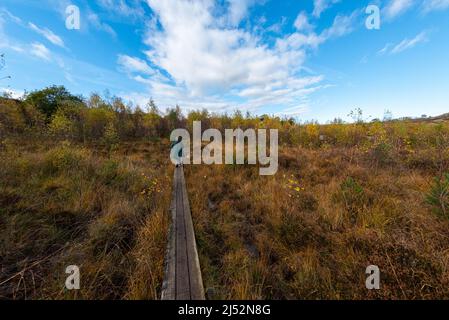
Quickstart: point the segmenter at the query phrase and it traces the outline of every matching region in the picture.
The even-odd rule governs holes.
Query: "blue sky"
[[[1,71],[0,78],[9,74],[13,78],[0,80],[0,88],[17,94],[55,84],[65,86],[74,93],[86,96],[93,92],[103,93],[107,91],[142,106],[152,97],[162,109],[178,104],[185,110],[205,108],[215,112],[239,110],[260,114],[266,113],[296,117],[300,119],[325,121],[340,117],[346,120],[350,110],[360,106],[367,117],[382,117],[386,109],[391,110],[395,117],[407,116],[438,115],[449,111],[449,0],[292,0],[288,1],[264,0],[72,0],[3,0],[0,4],[0,52],[6,55],[6,68]],[[66,29],[66,7],[76,5],[80,11],[81,28],[77,30]],[[370,30],[364,25],[368,15],[365,11],[368,5],[376,5],[380,11],[380,30]]]

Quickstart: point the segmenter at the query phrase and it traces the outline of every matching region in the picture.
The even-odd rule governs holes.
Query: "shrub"
[[[434,208],[434,212],[440,217],[449,218],[449,173],[447,173],[441,178],[436,178],[430,192],[426,198],[426,202]]]
[[[23,133],[27,131],[32,128],[36,128],[40,126],[44,123],[43,117],[36,109],[29,105],[20,101],[16,100],[0,98],[0,136],[9,133]]]
[[[111,160],[107,160],[109,161],[105,161],[101,167],[98,172],[99,176],[104,183],[107,184],[113,182],[119,175],[119,165],[117,161]]]
[[[49,132],[53,134],[64,138],[68,138],[72,136],[71,135],[73,131],[73,124],[65,115],[58,113],[53,116],[53,117],[51,122],[49,126]]]
[[[352,222],[355,222],[356,217],[360,211],[364,206],[366,201],[366,197],[365,192],[363,188],[356,180],[349,176],[346,180],[341,183],[340,188],[340,192],[336,195],[336,199],[343,203],[348,213],[350,214]]]
[[[103,138],[103,141],[107,148],[109,152],[110,152],[117,148],[119,141],[119,137],[117,132],[112,122],[111,122],[107,124]]]
[[[392,157],[391,153],[392,151],[392,147],[389,143],[385,142],[381,142],[377,144],[371,149],[371,155],[374,161],[379,165],[385,165],[391,162],[392,161]]]
[[[81,162],[87,157],[87,152],[82,149],[75,149],[70,147],[70,143],[64,142],[62,145],[51,150],[45,155],[45,171],[51,173],[64,170],[77,170],[80,166]]]

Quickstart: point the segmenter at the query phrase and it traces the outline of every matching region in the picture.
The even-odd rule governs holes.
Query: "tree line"
[[[279,142],[285,145],[315,147],[326,145],[353,146],[384,144],[399,146],[426,144],[431,143],[440,135],[447,137],[449,130],[447,122],[439,124],[408,121],[374,120],[370,122],[363,119],[362,110],[358,109],[351,113],[358,120],[350,124],[337,119],[322,126],[315,122],[300,123],[296,119],[266,115],[257,116],[237,110],[232,113],[212,113],[207,110],[194,110],[184,114],[178,105],[162,112],[151,98],[145,107],[135,106],[118,97],[110,97],[107,93],[103,96],[93,93],[88,98],[71,94],[64,86],[52,86],[25,94],[21,99],[16,100],[6,95],[0,99],[0,138],[10,135],[37,134],[49,135],[57,139],[66,139],[84,143],[104,143],[109,145],[123,141],[139,139],[155,140],[168,139],[174,129],[184,128],[192,132],[193,121],[201,121],[203,131],[212,128],[221,130],[240,128],[244,130],[250,128],[279,129]]]

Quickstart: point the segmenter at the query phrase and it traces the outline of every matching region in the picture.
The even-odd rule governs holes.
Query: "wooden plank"
[[[197,249],[193,223],[191,213],[187,192],[183,170],[181,167],[182,172],[181,177],[182,190],[183,198],[183,206],[185,220],[186,230],[186,239],[187,247],[188,263],[190,282],[191,300],[204,300],[205,298],[200,265],[199,260]]]
[[[162,300],[204,300],[205,298],[199,261],[196,244],[193,224],[185,181],[183,168],[178,166],[175,170],[173,186],[173,195],[171,208],[172,224],[170,229],[165,270],[165,277],[162,290]]]
[[[181,169],[176,168],[177,176],[176,203],[176,241],[176,300],[191,300],[190,292],[189,265],[187,253],[187,245],[186,233],[187,233],[185,221],[185,216],[183,200]]]
[[[165,267],[165,276],[162,288],[162,300],[175,300],[176,296],[176,266],[175,262],[176,260],[176,235],[176,224],[172,222],[176,221],[176,194],[177,180],[175,175],[173,183],[173,193],[170,210],[171,216],[171,221],[172,221],[169,232],[166,256]]]

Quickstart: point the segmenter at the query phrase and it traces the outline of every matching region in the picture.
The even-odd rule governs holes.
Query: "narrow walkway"
[[[162,290],[162,300],[204,300],[205,298],[200,266],[198,256],[194,231],[187,191],[185,182],[183,166],[175,168],[173,194],[173,198],[171,207],[172,223],[170,230],[166,261],[165,278]]]

